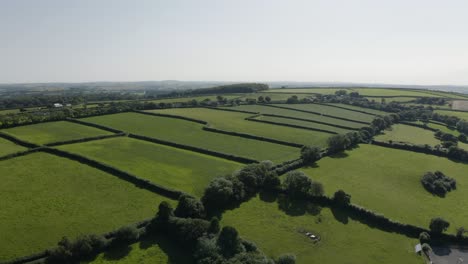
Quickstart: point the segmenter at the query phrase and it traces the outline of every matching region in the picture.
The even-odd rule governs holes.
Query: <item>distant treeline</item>
[[[175,91],[166,95],[166,96],[171,97],[185,95],[183,96],[192,95],[218,94],[242,93],[252,93],[270,89],[267,84],[257,83],[239,83],[241,84],[236,84],[217,86],[216,87],[199,89],[182,91]]]

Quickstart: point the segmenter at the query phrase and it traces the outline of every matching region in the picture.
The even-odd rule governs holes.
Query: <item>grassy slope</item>
[[[259,105],[242,105],[240,106],[234,107],[231,109],[257,112],[267,114],[273,114],[293,117],[306,119],[314,121],[327,122],[325,123],[340,125],[349,127],[354,128],[359,128],[367,125],[355,122],[342,120],[330,117],[323,116],[315,114],[308,113],[292,110],[272,107]],[[295,105],[285,104],[280,105],[280,106],[293,108]],[[344,110],[343,111],[349,112],[351,111]]]
[[[258,160],[270,160],[274,162],[281,162],[299,157],[299,149],[297,148],[286,146],[255,140],[215,133],[202,130],[203,125],[188,121],[178,119],[163,117],[152,116],[134,113],[123,113],[111,115],[94,117],[83,119],[86,121],[100,124],[120,129],[124,131],[179,143],[208,149],[210,150],[252,158]]]
[[[198,196],[202,195],[204,189],[212,178],[229,173],[242,166],[241,164],[201,154],[129,138],[112,138],[104,140],[62,146],[59,148],[72,152],[80,154],[105,163],[167,187],[187,192]]]
[[[200,119],[208,122],[213,127],[224,130],[245,133],[291,142],[308,145],[325,146],[326,140],[331,134],[303,130],[267,124],[258,123],[244,120],[246,118],[253,115],[252,114],[248,114],[215,110],[203,108],[196,108],[182,109],[177,109],[155,110],[149,112],[173,114],[185,116]]]
[[[391,126],[391,130],[385,130],[384,134],[376,136],[375,139],[378,141],[388,141],[390,140],[404,142],[423,145],[426,144],[433,146],[440,144],[440,140],[436,139],[434,135],[434,132],[420,128],[407,125],[399,124]]]
[[[295,125],[317,129],[322,129],[339,133],[346,133],[352,131],[348,129],[344,129],[332,126],[319,124],[315,123],[297,120],[285,118],[272,117],[268,116],[259,116],[254,119],[274,122],[286,124]]]
[[[336,190],[341,189],[352,195],[352,202],[383,214],[388,217],[399,221],[424,227],[428,227],[431,218],[438,216],[444,217],[451,223],[450,232],[454,232],[455,228],[468,225],[468,212],[464,206],[468,200],[468,179],[466,175],[468,164],[456,163],[444,158],[412,152],[362,144],[359,148],[347,152],[347,158],[334,158],[328,157],[319,161],[316,168],[302,169],[312,178],[322,182],[328,195],[332,195]],[[434,196],[425,190],[419,181],[426,171],[441,171],[457,180],[457,190],[451,192],[444,198]]]
[[[1,138],[0,139],[0,157],[6,155],[17,152],[26,150],[27,148],[17,145],[14,143],[8,140]]]
[[[359,92],[360,95],[365,96],[406,96],[410,97],[417,96],[422,97],[420,96],[431,97],[439,97],[441,94],[429,94],[424,91],[419,91],[408,89],[396,89],[374,88],[340,88],[338,89],[334,88],[328,89],[330,88],[299,88],[295,89],[272,89],[265,92],[297,93],[311,93],[330,94],[334,94],[338,90],[345,90],[349,92],[355,91]],[[442,93],[446,95],[444,96],[449,96],[449,94]]]
[[[4,132],[30,142],[38,144],[45,144],[60,141],[76,139],[96,136],[112,134],[112,133],[95,128],[86,126],[64,121],[60,121],[56,122],[50,122],[18,127],[1,130]]]
[[[206,99],[210,99],[210,101],[217,101],[217,96],[215,95],[209,96],[211,95],[203,95],[199,96],[187,97],[175,98],[161,99],[153,100],[150,102],[157,103],[170,103],[183,102],[187,102],[192,100],[196,100],[199,102],[203,101]],[[243,94],[237,94],[235,95],[220,95],[224,98],[228,99],[234,99],[243,96]]]
[[[436,110],[433,112],[444,115],[455,116],[468,121],[468,112],[451,111],[445,110]]]
[[[259,198],[255,198],[243,204],[237,209],[224,213],[222,220],[222,224],[236,227],[241,236],[256,243],[259,248],[269,256],[276,257],[285,253],[292,253],[296,255],[298,264],[321,263],[425,263],[422,259],[412,252],[417,240],[403,236],[374,229],[348,218],[339,221],[335,219],[334,214],[329,208],[323,208],[319,215],[315,216],[307,213],[296,214],[292,216],[279,209],[279,202],[263,202]],[[305,230],[320,235],[323,239],[316,245],[298,230]]]
[[[98,255],[94,260],[83,263],[102,264],[116,263],[123,264],[132,264],[136,263],[141,264],[189,264],[193,262],[189,257],[189,252],[184,252],[170,239],[163,237],[156,238],[150,238],[142,240],[142,241],[123,248],[117,248]]]
[[[113,176],[79,163],[62,158],[43,153],[37,153],[1,162],[0,173],[2,180],[0,206],[0,232],[2,236],[0,243],[0,261],[35,253],[55,245],[63,236],[74,237],[80,234],[108,232],[123,225],[142,220],[154,215],[156,206],[165,198],[134,186]]]
[[[322,114],[326,114],[339,117],[346,118],[358,121],[371,123],[375,117],[374,115],[366,114],[347,110],[335,107],[323,105],[315,104],[291,104],[286,107],[302,110],[317,112]],[[284,105],[279,105],[282,106]]]
[[[330,103],[330,105],[334,105],[350,109],[355,110],[363,111],[371,114],[378,115],[387,115],[390,113],[386,113],[388,112],[373,109],[360,107],[359,106],[355,106],[346,104],[336,103]]]
[[[416,99],[416,97],[391,97],[387,98],[381,97],[365,97],[370,101],[380,102],[379,103],[383,100],[381,99],[385,99],[386,104],[387,103],[394,102],[398,102],[403,103],[411,101]]]

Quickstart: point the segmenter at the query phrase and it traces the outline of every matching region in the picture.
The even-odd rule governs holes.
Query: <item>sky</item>
[[[291,0],[165,0],[0,0],[0,83],[63,82],[120,81],[176,80],[197,81],[287,81],[354,82],[404,84],[468,84],[468,0],[316,0],[301,1]]]

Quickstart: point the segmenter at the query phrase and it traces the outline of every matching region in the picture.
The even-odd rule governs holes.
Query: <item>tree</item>
[[[263,96],[259,96],[257,100],[258,102],[263,103],[264,101],[264,97]]]
[[[439,234],[447,230],[450,225],[449,222],[444,219],[440,217],[436,217],[431,219],[429,227],[431,231],[437,234]]]
[[[267,103],[271,102],[271,99],[268,95],[267,97],[266,95],[265,100]]]
[[[301,198],[306,197],[309,195],[320,196],[324,193],[322,184],[318,182],[313,181],[304,173],[300,171],[293,171],[288,173],[285,180],[283,184],[285,189],[291,197]]]
[[[314,181],[312,185],[310,190],[310,194],[314,196],[323,196],[324,194],[324,188],[322,183]]]
[[[292,96],[287,99],[287,103],[290,104],[294,104],[299,103],[299,100],[297,96],[295,95]]]
[[[345,90],[339,90],[335,92],[335,95],[339,96],[343,96],[347,95],[347,91]]]
[[[338,191],[334,193],[334,197],[333,198],[334,202],[341,206],[345,206],[349,204],[350,204],[351,200],[351,195],[350,195],[346,193],[342,190],[338,190]]]
[[[466,135],[462,133],[458,136],[458,140],[461,142],[466,143],[467,141],[468,140]]]
[[[139,238],[139,232],[137,228],[133,226],[124,226],[117,230],[113,239],[112,243],[118,245],[124,244],[135,241]]]
[[[204,218],[205,216],[205,209],[202,203],[197,199],[187,194],[185,194],[180,196],[177,208],[175,209],[174,214],[179,217],[188,218]]]
[[[319,147],[313,146],[303,146],[301,149],[301,157],[304,163],[307,164],[312,164],[316,161],[320,159],[321,155],[321,150]]]
[[[345,150],[349,146],[350,142],[348,138],[345,135],[339,134],[337,135],[336,135],[329,137],[327,141],[328,145],[328,148],[330,153],[334,153]]]
[[[210,225],[208,231],[209,233],[216,234],[218,233],[220,229],[220,225],[219,220],[217,217],[213,217],[210,222]]]
[[[292,254],[284,254],[280,256],[279,256],[276,262],[274,263],[279,264],[295,264],[296,262],[296,256]]]
[[[426,232],[421,232],[419,236],[419,239],[421,243],[426,243],[430,242],[430,235]]]
[[[202,200],[203,203],[206,208],[218,208],[224,206],[232,201],[234,195],[233,182],[223,177],[220,177],[213,179],[205,190]]]
[[[456,237],[460,239],[462,239],[466,230],[464,227],[460,227],[456,229]]]
[[[243,249],[240,238],[239,238],[237,230],[235,228],[228,226],[224,226],[219,235],[217,240],[217,244],[220,249],[221,253],[224,257],[229,258],[243,251]]]
[[[164,222],[167,221],[168,221],[169,218],[174,216],[173,209],[171,205],[166,201],[162,201],[159,206],[157,216],[156,214],[156,219],[157,219]]]

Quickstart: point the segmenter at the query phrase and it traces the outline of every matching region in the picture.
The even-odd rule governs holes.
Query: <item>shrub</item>
[[[348,137],[344,135],[338,134],[339,135],[334,135],[328,138],[327,142],[329,151],[330,153],[334,153],[345,150],[346,149],[349,147],[351,142],[350,141]]]
[[[438,217],[431,219],[431,221],[429,227],[431,231],[437,234],[439,234],[447,230],[450,225],[449,222],[442,218]]]
[[[351,195],[350,195],[346,193],[342,190],[338,190],[338,191],[334,193],[334,195],[333,199],[336,204],[342,206],[346,206],[350,204],[351,200]]]
[[[292,171],[287,174],[286,179],[285,179],[283,184],[285,189],[291,197],[300,198],[306,197],[310,194],[313,183],[311,179],[304,173],[300,171]]]
[[[220,249],[221,254],[225,257],[229,258],[245,250],[242,245],[236,229],[232,227],[228,226],[224,226],[219,235],[217,240],[217,244]]]
[[[313,163],[321,158],[321,150],[319,147],[311,146],[303,146],[301,149],[301,158],[305,164],[313,164]]]
[[[295,264],[296,262],[296,256],[292,254],[285,254],[280,256],[279,256],[277,260],[276,261],[277,264]]]
[[[432,172],[428,172],[422,177],[421,182],[425,189],[433,194],[444,197],[446,193],[456,189],[456,180],[445,175],[441,172],[437,171],[433,173]]]
[[[118,229],[115,233],[114,238],[112,242],[113,244],[118,245],[127,244],[131,242],[136,241],[139,237],[139,232],[137,228],[133,226],[125,226]]]
[[[428,243],[430,240],[430,235],[426,232],[421,232],[419,236],[419,239],[421,243]]]
[[[205,216],[205,209],[202,203],[197,199],[189,195],[185,194],[179,198],[178,205],[175,210],[174,212],[175,216],[185,218],[204,218]]]

